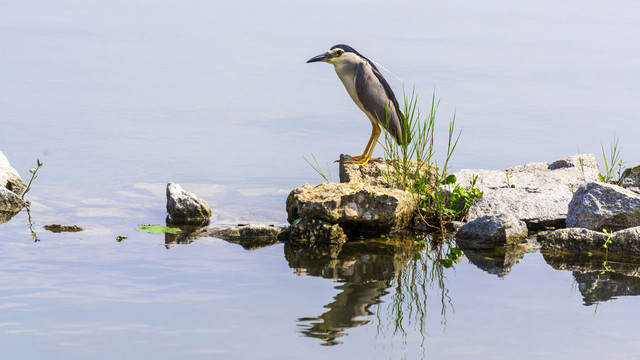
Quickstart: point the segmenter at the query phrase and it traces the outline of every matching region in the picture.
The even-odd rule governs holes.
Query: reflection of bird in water
[[[298,319],[298,326],[302,328],[301,332],[307,336],[317,338],[325,342],[321,345],[330,346],[343,343],[335,339],[346,335],[346,330],[364,325],[371,321],[365,318],[373,314],[369,309],[372,306],[381,303],[380,297],[388,293],[384,290],[389,286],[388,281],[376,281],[367,283],[361,284],[346,283],[335,288],[341,292],[334,297],[335,301],[325,306],[330,310],[317,317],[309,318],[302,318]]]
[[[327,52],[309,59],[306,63],[323,61],[334,65],[336,73],[343,83],[347,91],[355,103],[368,117],[372,125],[372,133],[362,155],[354,156],[355,163],[366,164],[370,161],[377,141],[381,133],[380,125],[401,145],[407,145],[410,141],[406,119],[399,107],[397,100],[390,86],[373,63],[348,45],[335,45]]]

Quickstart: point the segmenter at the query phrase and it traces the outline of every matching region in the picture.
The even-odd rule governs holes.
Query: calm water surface
[[[454,113],[462,136],[453,160],[453,168],[503,168],[532,161],[552,161],[577,152],[595,153],[615,135],[619,137],[624,161],[637,164],[640,105],[639,4],[623,1],[545,1],[526,4],[491,1],[480,4],[416,2],[194,2],[60,1],[55,3],[3,1],[0,18],[0,149],[25,179],[38,157],[45,163],[30,195],[31,213],[22,212],[0,227],[0,346],[4,359],[130,358],[326,359],[471,358],[635,358],[640,356],[637,261],[624,259],[610,273],[600,274],[600,260],[552,258],[535,250],[494,255],[465,250],[462,261],[449,269],[428,257],[448,249],[401,246],[392,240],[349,244],[337,256],[294,249],[282,244],[250,251],[215,238],[200,238],[187,245],[165,244],[165,236],[136,232],[136,225],[165,222],[165,184],[173,180],[208,200],[214,209],[214,225],[245,223],[285,224],[284,202],[291,187],[322,181],[303,159],[313,154],[338,177],[333,161],[341,153],[361,153],[369,135],[369,123],[351,101],[329,65],[304,63],[336,43],[348,43],[397,75],[385,74],[397,94],[415,86],[425,110],[434,89],[439,100],[441,150],[447,125]],[[78,224],[87,231],[54,235],[41,227],[51,223]]]

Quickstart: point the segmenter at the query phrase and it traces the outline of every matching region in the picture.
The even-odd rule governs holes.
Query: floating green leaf
[[[175,228],[154,224],[149,224],[147,225],[139,225],[137,229],[139,231],[155,234],[164,233],[169,233],[173,234],[177,233],[181,231],[179,228]]]

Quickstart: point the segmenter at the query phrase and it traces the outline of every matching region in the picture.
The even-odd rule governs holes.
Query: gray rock
[[[18,211],[24,207],[25,203],[20,196],[17,195],[13,192],[2,186],[0,186],[0,211],[10,213],[15,215]]]
[[[10,164],[8,160],[0,150],[0,186],[6,188],[12,192],[16,193],[21,194],[24,188],[22,179],[19,174]]]
[[[584,228],[594,230],[599,230],[603,229],[612,230],[618,230],[636,226],[640,226],[640,195],[631,191],[615,185],[596,182],[591,182],[581,185],[575,193],[568,207],[568,212],[566,222],[566,227]]]
[[[633,166],[628,168],[624,170],[620,180],[620,186],[632,191],[640,194],[640,164]]]
[[[212,212],[210,207],[206,201],[198,197],[193,193],[185,191],[180,185],[173,183],[168,183],[166,192],[167,196],[167,207],[168,217],[167,221],[173,224],[188,223],[197,223],[208,222]]]
[[[458,241],[468,248],[493,248],[507,244],[514,244],[527,237],[528,233],[527,227],[525,223],[509,213],[495,216],[485,216],[477,218],[467,223],[460,228],[456,235]]]
[[[292,190],[287,199],[286,206],[289,222],[292,223],[297,219],[307,220],[318,219],[331,224],[339,224],[346,233],[355,232],[359,234],[385,233],[408,226],[417,207],[411,193],[396,189],[378,187],[356,183],[334,183],[326,182],[318,185],[305,184]]]
[[[609,253],[625,255],[640,255],[640,227],[634,227],[628,229],[617,231],[611,235],[602,232],[581,228],[572,228],[560,229],[544,234],[538,236],[538,240],[541,242],[543,251],[552,251],[575,252],[585,253],[590,252],[605,252],[603,245],[607,239],[611,236],[611,241],[607,248]]]
[[[502,214],[511,214],[526,222],[529,229],[542,229],[549,226],[562,227],[566,218],[568,206],[575,190],[581,184],[588,181],[595,181],[598,176],[598,169],[594,154],[583,154],[568,157],[551,163],[530,163],[508,169],[509,176],[508,183],[516,186],[512,188],[507,185],[507,175],[504,170],[463,170],[455,174],[459,185],[468,186],[474,175],[478,176],[476,186],[485,193],[483,198],[475,202],[471,207],[466,219],[470,221],[485,216],[494,216]]]

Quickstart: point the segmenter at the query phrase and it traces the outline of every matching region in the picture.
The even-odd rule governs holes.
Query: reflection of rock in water
[[[388,286],[388,281],[375,281],[361,284],[346,283],[335,288],[342,291],[334,297],[334,301],[326,306],[330,310],[317,317],[307,318],[302,318],[298,319],[301,332],[307,336],[311,337],[318,338],[324,341],[323,345],[336,345],[342,343],[336,339],[346,335],[345,330],[366,324],[369,320],[359,318],[373,314],[369,309],[371,306],[379,303],[381,297],[387,293],[385,290]]]
[[[525,253],[532,249],[534,245],[529,243],[497,247],[493,249],[479,249],[465,246],[464,242],[458,241],[457,244],[461,249],[472,264],[481,269],[489,273],[504,277],[509,274],[511,270],[517,263],[521,261]]]
[[[370,315],[369,306],[379,303],[381,296],[385,295],[390,281],[402,270],[418,251],[418,247],[414,245],[414,238],[402,239],[398,236],[393,239],[388,239],[348,242],[344,244],[309,247],[299,247],[286,243],[284,249],[289,266],[297,272],[320,277],[344,281],[345,283],[335,288],[342,292],[335,296],[334,301],[325,307],[330,310],[319,316],[299,319],[302,333],[308,336],[323,339],[326,345],[340,344],[335,339],[345,335],[345,330],[365,324],[370,320],[357,318]]]
[[[622,258],[609,256],[605,267],[604,263],[605,259],[601,254],[590,257],[586,255],[572,254],[561,254],[543,253],[546,262],[555,269],[572,271],[585,305],[591,305],[603,301],[611,300],[621,296],[640,295],[640,258]]]

